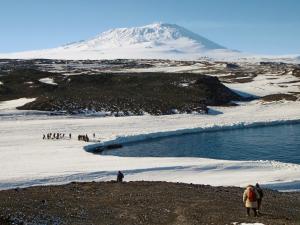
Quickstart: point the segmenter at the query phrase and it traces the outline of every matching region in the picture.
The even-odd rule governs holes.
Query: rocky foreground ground
[[[221,225],[259,222],[268,225],[300,225],[300,193],[281,193],[265,189],[265,196],[263,204],[262,215],[256,218],[247,216],[241,200],[243,189],[234,187],[216,187],[176,183],[156,182],[132,182],[126,183],[104,182],[92,182],[90,183],[75,183],[59,186],[34,187],[22,189],[5,190],[0,192],[0,224],[91,224],[121,224],[125,225],[144,224],[176,224],[180,225],[199,224],[210,224]]]

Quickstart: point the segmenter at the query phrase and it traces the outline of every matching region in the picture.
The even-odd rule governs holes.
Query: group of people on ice
[[[89,142],[90,140],[90,139],[87,134],[85,135],[78,135],[78,141],[82,141]]]
[[[89,142],[90,140],[89,136],[86,134],[84,135],[78,135],[78,140],[81,141]],[[95,133],[93,133],[93,137],[95,140],[96,136]]]
[[[65,133],[46,133],[48,134],[43,134],[43,140],[47,139],[50,140],[69,139],[72,139],[72,135],[70,132],[67,136]],[[86,134],[84,135],[78,135],[78,141],[82,141],[89,142],[90,140],[89,136]],[[93,133],[93,137],[95,140],[96,136],[95,133]]]
[[[65,139],[67,135],[64,134],[66,133],[46,133],[48,134],[43,134],[43,140],[48,139],[48,140],[53,139]],[[71,133],[70,132],[68,136],[70,140],[72,137]]]
[[[254,214],[255,217],[259,215],[260,213],[261,206],[264,195],[262,190],[259,184],[258,183],[254,186],[252,185],[248,185],[245,190],[243,194],[243,201],[245,205],[247,212],[247,216],[250,216],[250,211],[252,210]]]

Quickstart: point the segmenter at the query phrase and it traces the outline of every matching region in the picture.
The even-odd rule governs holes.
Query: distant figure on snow
[[[72,137],[71,133],[69,133],[69,139],[73,138]]]
[[[243,201],[245,205],[247,212],[247,216],[250,216],[250,211],[252,208],[255,218],[257,215],[257,206],[258,208],[257,199],[259,198],[259,194],[253,185],[248,185],[245,190],[243,194]]]
[[[262,201],[263,195],[264,197],[263,191],[258,183],[257,182],[255,187],[259,195],[257,199],[257,204],[258,202],[257,209],[257,213],[260,214],[260,212]]]
[[[117,178],[117,182],[123,182],[124,174],[120,171],[118,171]]]

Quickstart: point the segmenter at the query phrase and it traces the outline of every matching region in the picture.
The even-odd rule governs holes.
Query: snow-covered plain
[[[104,143],[116,143],[140,140],[157,137],[192,132],[204,131],[208,129],[228,129],[296,121],[300,121],[300,102],[286,102],[262,104],[258,101],[244,103],[237,107],[214,107],[210,115],[191,115],[149,116],[90,118],[52,117],[33,115],[15,118],[14,116],[0,118],[0,158],[1,162],[0,177],[0,189],[35,185],[60,184],[72,181],[110,180],[115,178],[117,170],[123,170],[125,174],[125,180],[160,180],[176,182],[197,183],[215,185],[225,185],[244,186],[250,183],[258,182],[280,190],[300,190],[300,165],[283,163],[271,161],[231,161],[200,158],[153,158],[149,157],[141,158],[94,155],[86,151],[92,143],[79,142],[75,137],[79,134],[89,134],[96,133],[96,139]],[[57,140],[43,140],[42,135],[49,132],[72,133],[73,139]],[[4,102],[1,109],[6,109],[12,102]]]

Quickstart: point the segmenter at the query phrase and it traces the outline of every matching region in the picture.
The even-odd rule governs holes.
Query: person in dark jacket
[[[259,197],[257,199],[257,204],[258,202],[257,207],[257,213],[260,214],[260,210],[262,202],[262,199],[264,195],[263,191],[258,183],[257,182],[255,187],[258,193],[259,193]]]
[[[85,136],[85,142],[89,142],[89,138],[87,134]]]
[[[124,174],[120,171],[118,171],[117,178],[117,182],[123,182]]]

